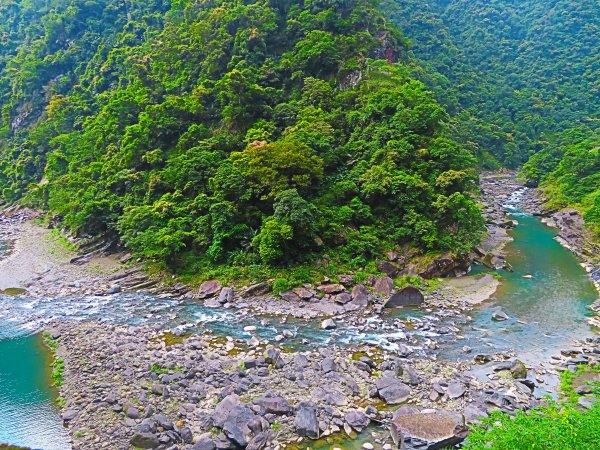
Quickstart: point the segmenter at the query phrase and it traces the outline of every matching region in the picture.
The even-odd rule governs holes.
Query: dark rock
[[[331,358],[324,358],[322,362],[321,363],[321,368],[324,373],[334,372],[337,371],[337,365],[335,361]]]
[[[220,304],[230,303],[233,301],[234,297],[234,289],[230,287],[223,287],[220,292],[218,300]]]
[[[370,421],[369,417],[364,413],[360,411],[356,410],[354,411],[350,411],[345,414],[344,419],[353,429],[360,433],[369,425]]]
[[[80,411],[71,409],[63,412],[61,416],[64,422],[65,421],[70,421],[76,418]]]
[[[253,411],[249,408],[240,404],[238,404],[231,410],[222,427],[223,431],[227,437],[242,447],[246,447],[254,435],[252,428],[251,430],[252,423],[257,417]]]
[[[388,261],[379,260],[375,263],[377,264],[377,268],[380,272],[384,273],[391,278],[395,278],[399,273],[400,272],[400,268],[394,264]]]
[[[420,305],[424,302],[424,297],[421,291],[417,287],[413,286],[408,286],[391,295],[388,301],[384,304],[384,308],[399,307],[411,305]]]
[[[206,438],[202,438],[197,442],[193,445],[192,450],[216,450],[217,446],[215,442],[212,439],[204,437]]]
[[[271,438],[270,432],[260,432],[253,437],[251,441],[247,444],[246,450],[260,450],[266,447],[268,442]]]
[[[232,394],[225,397],[217,406],[214,411],[212,415],[212,421],[216,427],[222,428],[225,422],[235,407],[241,405],[240,397],[235,394]]]
[[[136,448],[147,449],[153,449],[159,446],[160,442],[158,438],[155,434],[147,433],[135,433],[131,439],[130,443]]]
[[[172,430],[174,429],[174,425],[172,421],[168,419],[168,417],[163,414],[158,414],[155,418],[157,424],[165,430]]]
[[[350,293],[344,292],[334,296],[334,301],[339,304],[346,304],[352,301],[352,297]]]
[[[180,436],[184,443],[191,444],[193,443],[193,435],[191,429],[188,427],[183,427],[180,431]]]
[[[140,419],[140,413],[138,409],[133,407],[131,407],[126,410],[126,416],[132,419],[136,419],[134,420]]]
[[[319,426],[315,407],[301,404],[297,410],[294,422],[297,434],[300,436],[315,439],[319,439]]]
[[[245,289],[242,293],[242,297],[250,297],[263,295],[267,294],[271,292],[271,288],[269,284],[265,282],[261,282],[250,286]]]
[[[516,360],[513,366],[510,370],[511,373],[514,379],[522,379],[527,377],[528,372],[527,368],[523,362],[519,360]]]
[[[262,411],[264,414],[285,415],[291,412],[291,408],[288,401],[284,398],[280,396],[270,397],[265,396],[258,399],[253,402],[260,406]]]
[[[398,404],[402,403],[408,399],[412,392],[411,388],[396,378],[384,376],[379,378],[375,382],[379,396],[388,404]]]
[[[308,300],[314,297],[315,293],[311,290],[305,287],[303,287],[293,288],[293,292],[297,295],[302,299],[304,300]]]

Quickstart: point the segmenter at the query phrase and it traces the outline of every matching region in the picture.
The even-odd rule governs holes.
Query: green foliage
[[[572,206],[582,211],[585,220],[596,234],[600,236],[600,128],[580,127],[566,132],[554,137],[552,150],[545,150],[535,155],[523,168],[523,175],[530,184],[539,184],[549,200],[548,206],[554,208],[561,208],[567,206]]]
[[[596,402],[590,410],[584,411],[550,402],[549,406],[529,411],[519,411],[514,417],[497,411],[492,413],[488,418],[482,420],[482,427],[475,427],[463,448],[467,450],[504,450],[525,449],[564,450],[562,449],[585,450],[595,447],[600,437],[600,402]]]
[[[314,273],[314,261],[333,270],[338,263],[355,270],[365,267],[386,248],[407,244],[429,251],[466,252],[482,238],[483,222],[475,201],[477,178],[472,146],[458,144],[447,113],[423,83],[414,77],[414,63],[403,59],[408,44],[371,0],[351,0],[344,2],[296,2],[218,0],[200,5],[195,1],[127,3],[99,0],[93,6],[80,0],[53,0],[47,8],[32,9],[27,1],[16,1],[7,16],[10,39],[0,47],[0,104],[2,111],[0,142],[0,196],[46,209],[61,216],[65,225],[78,234],[106,235],[163,267],[183,275],[216,274],[246,278],[280,272],[284,266],[298,267],[298,274],[287,278],[292,286]]]
[[[549,135],[598,120],[600,94],[597,74],[600,63],[600,41],[597,26],[600,20],[600,11],[594,2],[526,0],[385,0],[382,5],[394,22],[413,44],[412,53],[416,62],[415,74],[435,91],[439,99],[455,119],[453,129],[458,140],[473,146],[485,168],[495,168],[494,158],[508,166],[519,166],[540,150],[553,153],[548,141]]]
[[[52,369],[51,377],[53,381],[54,385],[58,387],[62,385],[64,380],[64,358],[56,358],[51,365]]]

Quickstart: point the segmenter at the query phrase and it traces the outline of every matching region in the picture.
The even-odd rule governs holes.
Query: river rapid
[[[518,224],[512,233],[513,241],[506,246],[507,259],[514,271],[499,271],[503,282],[493,298],[466,314],[450,314],[446,311],[400,310],[381,316],[367,317],[362,326],[350,326],[335,330],[321,330],[318,323],[269,317],[244,316],[230,310],[204,308],[195,302],[165,297],[159,298],[136,294],[122,294],[98,297],[54,298],[29,298],[22,296],[0,295],[0,442],[50,450],[61,450],[71,448],[55,407],[56,391],[50,387],[48,355],[36,333],[54,320],[89,320],[129,324],[156,323],[179,332],[199,330],[221,336],[249,339],[253,333],[245,332],[244,327],[251,325],[258,327],[255,333],[261,339],[273,340],[285,330],[291,331],[295,337],[284,342],[291,350],[335,344],[371,343],[391,352],[407,348],[416,356],[433,353],[441,360],[471,360],[474,354],[513,351],[523,360],[531,364],[542,363],[563,348],[568,347],[574,338],[582,339],[594,333],[586,322],[590,312],[586,307],[598,297],[594,286],[573,255],[554,240],[555,231],[542,224],[539,219],[518,210],[521,191],[512,196],[506,207]],[[499,322],[492,320],[493,312],[499,305],[508,316],[508,320]],[[361,440],[343,443],[343,449],[360,448]],[[472,349],[470,353],[463,350],[466,345]],[[474,272],[486,272],[481,268],[475,268]],[[318,448],[328,448],[325,443]]]

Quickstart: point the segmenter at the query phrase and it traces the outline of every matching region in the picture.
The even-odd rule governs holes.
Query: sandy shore
[[[30,221],[15,223],[0,223],[4,235],[9,237],[11,244],[11,249],[8,255],[0,261],[0,290],[15,288],[27,289],[29,295],[59,295],[76,293],[91,294],[98,292],[110,284],[108,277],[120,268],[117,259],[107,257],[97,258],[82,266],[70,264],[70,260],[77,254],[68,249],[47,229]]]

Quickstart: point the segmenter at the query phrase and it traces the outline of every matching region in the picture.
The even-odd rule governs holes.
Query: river
[[[573,338],[583,338],[593,333],[586,320],[590,312],[586,307],[598,297],[590,280],[573,255],[554,240],[555,231],[542,224],[537,218],[519,212],[512,204],[508,204],[519,225],[511,232],[514,239],[506,248],[508,261],[515,268],[513,272],[501,271],[502,284],[492,299],[471,312],[470,319],[458,323],[463,340],[449,339],[438,352],[438,357],[445,359],[466,359],[477,353],[489,353],[511,349],[516,351],[521,359],[531,363],[546,361],[552,354],[569,345]],[[245,323],[257,324],[256,318],[248,317],[239,321],[232,312],[213,310],[167,298],[159,299],[141,295],[55,299],[31,299],[0,295],[0,441],[47,450],[61,450],[70,448],[54,406],[55,393],[49,386],[48,358],[34,332],[53,319],[83,320],[88,319],[135,323],[156,322],[182,327],[184,323],[200,323],[199,327],[220,335],[250,337],[242,331]],[[387,329],[370,332],[350,327],[332,332],[319,329],[317,325],[291,321],[281,323],[272,318],[258,329],[259,336],[272,339],[285,328],[292,330],[299,335],[290,345],[301,348],[303,339],[309,340],[309,345],[324,345],[331,341],[349,343],[358,341],[376,343],[390,350],[394,349],[396,338],[409,331],[396,329],[401,320],[444,319],[443,311],[427,316],[421,311],[406,310],[386,318]],[[499,304],[511,319],[501,322],[494,322],[490,316]],[[343,449],[358,448],[367,435],[357,441],[343,443]],[[466,344],[474,350],[467,355],[461,350]],[[324,442],[316,448],[329,448]],[[417,344],[414,348],[418,356],[419,349]],[[427,334],[416,337],[426,339]]]

